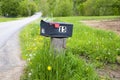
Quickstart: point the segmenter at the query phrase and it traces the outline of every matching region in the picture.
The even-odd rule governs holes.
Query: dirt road
[[[40,18],[41,14],[42,13],[38,13],[32,16],[21,20],[6,22],[0,23],[0,80],[19,80],[21,74],[25,64],[25,61],[21,60],[20,47],[18,34],[21,29],[22,28],[27,24],[39,18]]]

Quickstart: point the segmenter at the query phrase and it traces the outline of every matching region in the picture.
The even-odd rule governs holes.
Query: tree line
[[[32,15],[38,10],[37,7],[38,6],[35,1],[31,0],[0,0],[0,15],[8,17],[24,16],[28,16]]]
[[[120,15],[120,0],[0,0],[0,15],[7,16],[29,16],[33,14],[38,11],[41,11],[42,12],[44,16],[74,16],[72,15],[77,16],[75,15],[80,16],[98,16],[115,15]]]
[[[40,1],[41,5],[41,9],[44,14],[44,15],[57,16],[70,16],[74,15],[83,16],[99,16],[114,15],[120,15],[120,0],[40,0],[41,2]]]

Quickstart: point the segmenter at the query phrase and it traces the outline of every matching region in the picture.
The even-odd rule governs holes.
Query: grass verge
[[[120,46],[119,48],[120,42],[120,37],[114,33],[110,31],[105,31],[92,28],[89,27],[79,22],[81,19],[82,21],[81,17],[60,17],[55,19],[57,20],[55,21],[59,21],[73,23],[74,25],[73,37],[72,38],[68,38],[67,43],[67,49],[64,55],[55,56],[54,57],[53,52],[49,51],[49,42],[50,42],[49,38],[45,38],[39,35],[39,22],[37,21],[29,25],[21,32],[20,37],[21,38],[22,54],[23,58],[27,60],[28,64],[28,65],[25,70],[24,74],[21,79],[22,80],[99,80],[105,78],[103,79],[108,80],[104,77],[101,77],[97,75],[95,71],[98,64],[96,63],[94,65],[94,62],[98,62],[99,63],[100,62],[104,64],[111,63],[115,63],[116,61],[116,57],[119,55],[120,51]],[[83,58],[84,56],[84,60]]]
[[[4,22],[16,20],[23,19],[21,18],[10,18],[0,17],[0,22]]]

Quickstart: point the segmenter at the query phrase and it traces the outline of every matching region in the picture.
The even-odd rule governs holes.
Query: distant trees
[[[33,14],[37,11],[37,6],[35,2],[31,0],[8,0],[10,1],[6,0],[1,0],[0,3],[0,14],[4,16],[10,17],[23,16],[29,16]]]
[[[57,16],[64,16],[77,15],[81,15],[85,16],[83,15],[92,16],[97,16],[112,15],[120,15],[120,0],[44,0],[40,0],[41,2],[41,6],[40,4],[41,8],[42,6],[41,11],[47,15],[52,16],[50,15]],[[43,5],[42,3],[44,1]]]
[[[87,16],[96,16],[113,15],[120,15],[120,0],[0,0],[0,15],[9,16],[29,16],[33,14],[37,11],[42,11],[44,17],[45,16],[70,16],[74,15]]]
[[[57,0],[59,1],[55,1],[57,2],[53,4],[56,4],[52,7],[54,7],[53,10],[53,15],[56,16],[69,16],[73,14],[73,2],[70,0]]]
[[[2,3],[1,5],[1,0],[0,1],[0,17],[2,14],[2,9],[1,11],[2,7],[1,9]]]
[[[74,15],[83,15],[83,3],[87,1],[88,0],[72,0],[73,2],[73,9]]]
[[[29,16],[34,14],[37,10],[37,6],[35,2],[33,1],[32,1],[25,0],[21,1],[18,8],[19,8],[19,15],[25,16]]]
[[[112,5],[115,5],[116,1],[119,1],[117,0],[88,0],[83,4],[84,6],[84,15],[95,15],[99,16],[108,15],[119,15],[119,11],[117,6],[116,8]],[[120,5],[120,4],[119,3],[119,5]]]
[[[8,0],[10,1],[6,0],[2,0],[1,2],[1,6],[2,14],[5,16],[17,16],[18,15],[18,11],[19,1],[21,0]]]

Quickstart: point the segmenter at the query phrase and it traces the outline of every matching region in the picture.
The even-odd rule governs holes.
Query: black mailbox
[[[64,23],[56,22],[48,22],[41,20],[40,27],[41,25],[40,34],[43,36],[50,37],[54,37],[58,38],[56,37],[61,38],[65,38],[73,36],[72,35],[73,28],[73,24]]]

